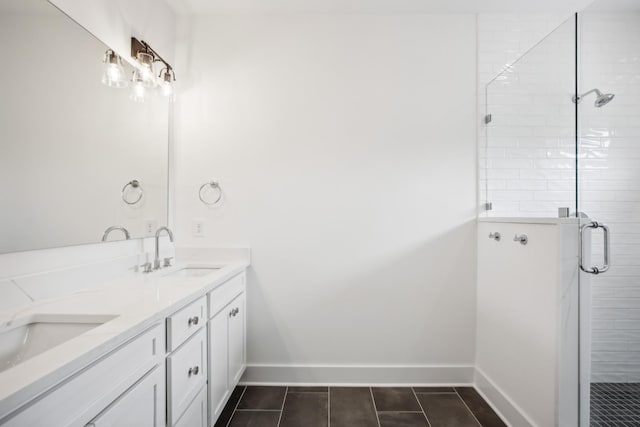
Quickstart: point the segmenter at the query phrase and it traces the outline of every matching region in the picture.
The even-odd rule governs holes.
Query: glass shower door
[[[579,45],[578,152],[578,210],[588,214],[582,225],[585,237],[583,249],[592,259],[584,259],[581,277],[581,426],[622,425],[640,425],[640,2],[620,0],[598,0],[579,15]],[[599,225],[591,224],[594,218]],[[607,224],[609,232],[601,224]]]

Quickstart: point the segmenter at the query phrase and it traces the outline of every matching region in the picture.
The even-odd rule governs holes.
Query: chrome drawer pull
[[[189,368],[188,372],[188,376],[191,377],[193,375],[198,375],[199,371],[199,367],[198,366],[194,366],[196,367]]]
[[[188,319],[188,324],[189,326],[196,325],[199,323],[199,318],[198,316],[194,316],[194,317]]]

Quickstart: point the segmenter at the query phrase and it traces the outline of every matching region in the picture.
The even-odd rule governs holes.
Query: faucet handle
[[[163,264],[164,267],[170,267],[171,265],[171,260],[175,259],[173,258],[175,257],[165,257],[163,261],[164,261]]]
[[[151,262],[147,262],[139,266],[142,267],[143,267],[143,273],[151,273],[153,270],[153,266]]]

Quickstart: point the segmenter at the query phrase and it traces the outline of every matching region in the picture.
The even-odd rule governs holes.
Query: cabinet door
[[[243,293],[236,298],[230,305],[231,309],[234,314],[229,318],[229,375],[228,379],[230,388],[234,387],[239,381],[245,367],[245,322],[246,318],[245,313],[245,294]]]
[[[207,427],[207,398],[206,388],[204,385],[194,400],[189,406],[185,412],[175,425],[175,427]]]
[[[163,367],[158,366],[150,372],[98,415],[86,426],[95,427],[165,427],[165,379]]]
[[[208,425],[213,425],[223,408],[229,392],[228,373],[228,323],[231,316],[231,310],[230,306],[226,306],[210,320],[208,324],[209,342],[209,404],[209,410],[211,419]]]

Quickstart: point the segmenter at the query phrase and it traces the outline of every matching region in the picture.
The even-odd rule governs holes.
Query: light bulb
[[[128,85],[121,59],[113,50],[110,49],[106,51],[103,61],[104,67],[102,79],[102,83],[109,87],[122,88]]]
[[[160,89],[162,96],[170,98],[170,100],[173,100],[175,96],[173,84],[175,80],[175,76],[172,69],[169,66],[161,71],[160,76],[162,80],[160,84]]]
[[[140,72],[141,71],[136,69],[133,73],[132,82],[132,86],[130,95],[130,99],[135,102],[139,102],[141,103],[145,101],[146,95],[146,88]]]
[[[161,94],[166,97],[172,97],[173,93],[173,88],[171,84],[171,83],[166,82],[162,82],[161,85]]]
[[[155,81],[153,69],[153,55],[143,52],[138,52],[136,58],[139,65],[140,77],[144,83],[145,87],[152,87],[155,85]]]

